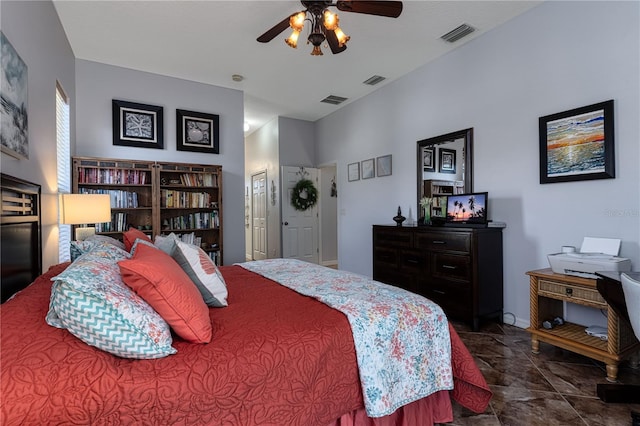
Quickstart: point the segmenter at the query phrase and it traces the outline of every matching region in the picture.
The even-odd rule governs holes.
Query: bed
[[[0,306],[1,392],[0,424],[80,424],[299,425],[338,426],[426,425],[452,421],[452,399],[475,412],[484,412],[491,397],[491,392],[466,348],[453,328],[447,324],[452,386],[407,402],[387,415],[369,415],[368,391],[363,393],[363,382],[350,317],[320,301],[241,264],[220,267],[214,274],[220,274],[228,292],[225,306],[210,304],[206,308],[206,321],[211,330],[209,343],[194,343],[181,337],[171,324],[171,352],[155,359],[134,359],[117,356],[85,342],[68,329],[51,326],[50,316],[64,276],[84,262],[99,277],[96,258],[102,263],[102,251],[91,248],[92,261],[83,253],[73,262],[53,266],[30,285]],[[162,251],[141,243],[132,258]],[[337,280],[344,282],[342,272],[331,270]],[[119,270],[124,278],[127,269],[123,267]],[[153,263],[154,268],[169,261]]]

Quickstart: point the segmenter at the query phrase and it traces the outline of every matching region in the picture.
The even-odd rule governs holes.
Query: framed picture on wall
[[[456,173],[456,149],[439,148],[439,173]]]
[[[4,34],[0,30],[0,45],[2,53],[2,80],[1,84],[2,102],[2,108],[0,108],[1,122],[0,129],[1,151],[17,159],[29,159],[28,122],[28,69],[25,63]]]
[[[436,172],[435,161],[435,147],[422,147],[423,167],[423,172]]]
[[[614,113],[613,100],[586,106],[546,116],[539,118],[540,176],[540,184],[596,179],[615,178],[614,139]]]
[[[377,157],[377,162],[376,167],[377,175],[378,177],[389,176],[392,174],[392,155],[384,155],[386,156]]]
[[[364,160],[361,162],[362,174],[362,179],[369,179],[375,177],[375,162],[373,158],[371,159]]]
[[[112,100],[113,145],[160,149],[164,149],[163,140],[163,107],[119,100]]]
[[[177,142],[177,150],[207,153],[219,154],[219,115],[183,110],[177,109],[176,114]]]
[[[360,180],[360,164],[357,162],[353,163],[348,164],[348,182]]]

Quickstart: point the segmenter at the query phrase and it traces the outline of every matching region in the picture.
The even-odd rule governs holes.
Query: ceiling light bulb
[[[306,17],[306,13],[303,11],[292,15],[291,16],[289,22],[291,28],[299,32],[303,30],[304,22]]]
[[[286,39],[285,40],[286,43],[293,48],[295,48],[297,47],[297,43],[300,32],[300,31],[294,29],[291,35]]]
[[[338,26],[334,31],[335,34],[338,40],[339,47],[342,47],[350,40],[350,36],[346,35]]]
[[[326,9],[324,12],[324,17],[323,24],[326,29],[332,31],[336,29],[338,27],[339,21],[338,15]]]

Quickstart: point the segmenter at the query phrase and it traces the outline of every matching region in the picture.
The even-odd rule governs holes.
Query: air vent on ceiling
[[[470,34],[476,30],[472,27],[466,24],[463,24],[458,27],[440,37],[442,39],[448,42],[452,43]]]
[[[347,100],[348,98],[333,95],[329,95],[320,102],[327,103],[337,105]]]
[[[375,85],[381,82],[387,78],[378,75],[374,75],[363,82],[364,84],[371,85]]]

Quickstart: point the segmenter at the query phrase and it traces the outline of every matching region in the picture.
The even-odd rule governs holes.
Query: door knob
[[[285,221],[283,224],[283,225],[287,226],[288,224],[289,223]]]

